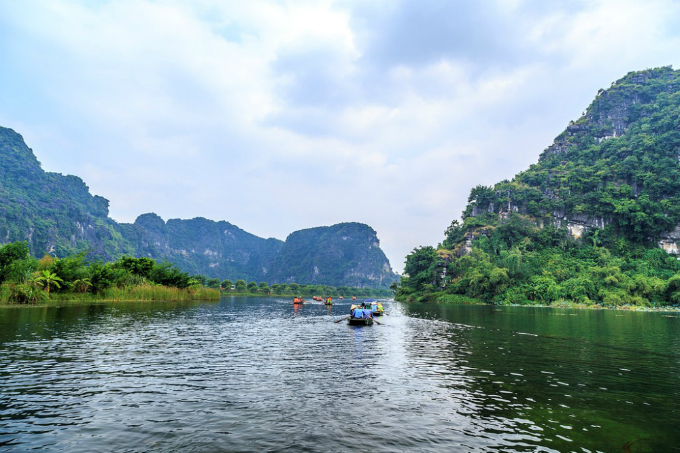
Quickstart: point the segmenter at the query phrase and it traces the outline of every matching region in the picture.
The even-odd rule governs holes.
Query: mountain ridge
[[[271,238],[260,238],[226,221],[215,221],[203,218],[164,220],[154,213],[141,214],[133,223],[118,223],[108,216],[109,201],[101,196],[90,194],[89,188],[83,180],[76,176],[45,172],[33,152],[25,143],[22,136],[12,129],[0,127],[0,243],[27,241],[33,255],[39,257],[46,253],[60,257],[86,250],[92,259],[113,260],[125,255],[141,256],[170,261],[186,272],[222,279],[279,282],[271,279],[274,274],[281,282],[312,283],[304,279],[312,273],[298,265],[276,257],[286,242]],[[376,256],[373,250],[375,231],[367,225],[356,223],[366,234],[358,235],[352,246],[356,248],[355,276],[343,276],[329,271],[348,263],[333,260],[327,263],[327,272],[316,274],[313,283],[336,286],[388,286],[397,279],[382,251]],[[305,247],[306,253],[322,256],[322,242],[313,247]],[[303,242],[313,239],[302,232]],[[343,228],[344,223],[323,228]],[[363,255],[372,255],[372,260],[363,259]],[[346,253],[339,258],[346,260],[350,256]]]

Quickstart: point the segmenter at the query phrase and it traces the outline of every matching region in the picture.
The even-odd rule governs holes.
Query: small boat
[[[358,306],[353,305],[348,320],[348,325],[372,325],[374,321],[373,316],[373,312],[369,309],[365,309]]]
[[[373,299],[366,299],[362,304],[364,308],[369,309],[372,311],[374,316],[382,316],[384,313],[384,309],[381,303],[376,301]]]

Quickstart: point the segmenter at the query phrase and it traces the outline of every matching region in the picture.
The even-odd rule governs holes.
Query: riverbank
[[[135,302],[158,301],[191,301],[196,300],[217,301],[221,298],[219,290],[205,287],[191,288],[178,288],[155,285],[140,285],[120,288],[109,288],[97,294],[87,293],[57,293],[53,292],[48,296],[42,297],[30,303],[21,303],[10,301],[9,290],[4,287],[0,291],[0,305],[13,307],[24,306],[49,305],[62,302],[75,303],[113,302],[130,301]]]
[[[674,312],[680,312],[680,306],[655,306],[621,305],[584,304],[575,302],[564,301],[560,301],[550,304],[533,303],[521,304],[491,304],[480,299],[454,294],[430,293],[425,293],[417,296],[411,295],[406,298],[394,299],[398,301],[408,303],[412,302],[446,304],[469,305],[486,305],[509,306],[534,307],[566,308],[571,309],[608,310],[642,311],[643,312],[661,312],[665,311]]]

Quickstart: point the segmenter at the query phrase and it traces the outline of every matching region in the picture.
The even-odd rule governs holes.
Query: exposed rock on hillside
[[[396,278],[379,246],[375,233],[370,227],[360,224],[345,224],[293,233],[283,255],[284,242],[277,239],[264,239],[251,234],[225,221],[217,222],[202,218],[188,220],[172,219],[166,222],[154,213],[140,215],[133,224],[119,224],[108,217],[108,200],[99,196],[92,196],[86,184],[78,177],[44,172],[31,149],[27,147],[20,135],[10,129],[0,127],[0,244],[17,241],[27,241],[33,256],[42,257],[46,252],[59,257],[79,251],[88,251],[91,257],[106,260],[116,259],[124,254],[168,260],[187,272],[223,279],[276,282],[291,281],[304,284],[319,283],[338,286],[388,287]],[[319,235],[308,233],[314,230],[326,232]],[[340,237],[328,232],[342,232]]]

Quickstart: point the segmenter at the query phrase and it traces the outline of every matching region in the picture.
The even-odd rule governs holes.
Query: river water
[[[224,298],[220,302],[172,303],[127,303],[0,309],[0,451],[99,452],[332,451],[411,452],[477,451],[530,452],[664,452],[680,450],[680,315],[673,313],[643,313],[539,308],[385,303],[389,315],[379,318],[380,325],[356,327],[334,322],[348,314],[349,302],[331,307],[308,305],[296,308],[285,298]]]

